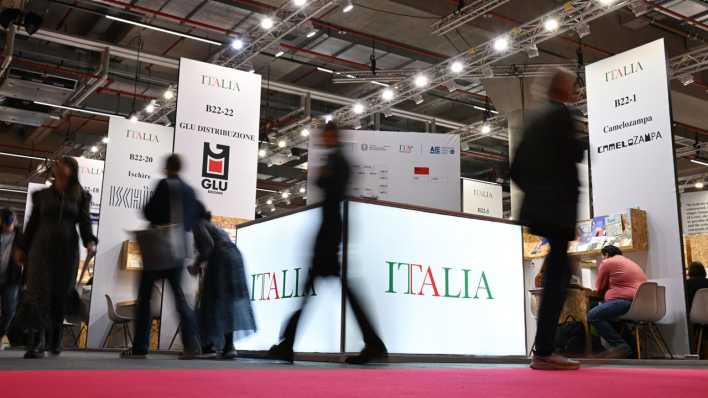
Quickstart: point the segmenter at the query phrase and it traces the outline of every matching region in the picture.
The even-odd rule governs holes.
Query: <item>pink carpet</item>
[[[125,398],[164,397],[205,397],[209,398],[232,397],[258,398],[263,397],[294,398],[344,397],[385,398],[453,397],[556,397],[587,398],[708,397],[708,371],[703,370],[590,368],[575,372],[538,372],[523,368],[503,369],[447,369],[249,369],[227,370],[156,370],[64,371],[12,371],[0,373],[0,389],[2,397],[82,398],[87,397]]]

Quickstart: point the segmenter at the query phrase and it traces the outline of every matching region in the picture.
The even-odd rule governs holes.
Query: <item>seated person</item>
[[[685,287],[686,297],[689,311],[690,311],[694,297],[698,290],[705,288],[708,288],[708,280],[706,277],[706,270],[703,264],[699,262],[692,262],[688,270],[688,279],[686,280]]]
[[[633,300],[640,285],[648,280],[646,275],[637,263],[623,256],[620,249],[612,245],[608,245],[601,249],[603,260],[598,269],[596,280],[597,293],[605,300],[588,312],[588,320],[595,328],[599,334],[609,346],[608,350],[603,356],[609,358],[628,358],[633,350],[614,328],[611,322],[615,321],[629,310]]]

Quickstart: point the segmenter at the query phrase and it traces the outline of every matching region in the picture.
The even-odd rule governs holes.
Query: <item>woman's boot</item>
[[[26,346],[27,350],[24,356],[25,359],[39,359],[45,357],[45,334],[44,330],[30,329],[27,334],[27,339]]]

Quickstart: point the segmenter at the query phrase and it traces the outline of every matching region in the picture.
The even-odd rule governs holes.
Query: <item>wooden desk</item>
[[[580,322],[583,326],[585,333],[585,352],[587,356],[592,353],[592,340],[590,332],[590,328],[587,316],[590,304],[590,298],[592,295],[592,290],[579,285],[569,285],[567,291],[566,299],[559,319],[559,323],[563,323],[569,320],[574,320]],[[531,311],[534,317],[537,317],[543,292],[543,288],[529,289],[531,296]]]

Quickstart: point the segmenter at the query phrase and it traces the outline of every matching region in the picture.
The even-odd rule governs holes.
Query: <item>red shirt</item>
[[[617,299],[633,300],[634,297],[640,285],[648,280],[644,272],[637,263],[621,255],[617,255],[605,260],[600,264],[596,279],[596,287],[599,292],[606,291],[604,297],[605,301]]]

